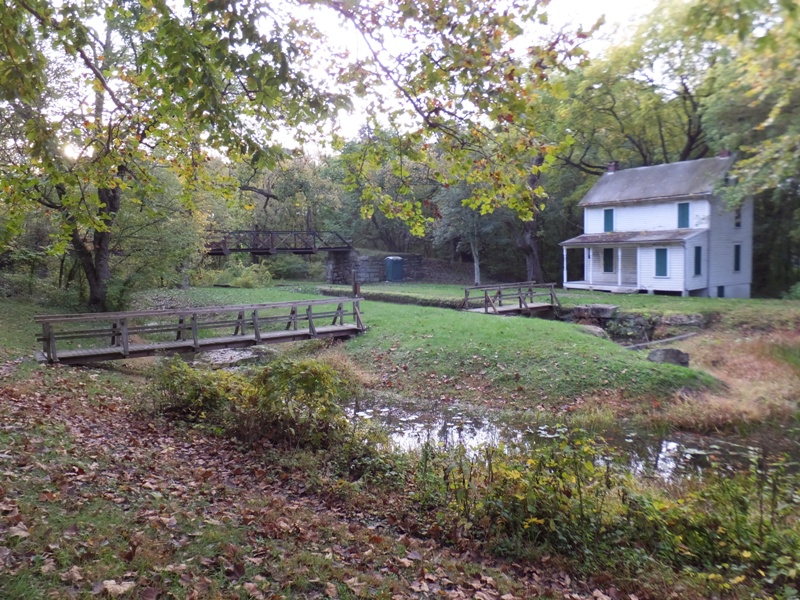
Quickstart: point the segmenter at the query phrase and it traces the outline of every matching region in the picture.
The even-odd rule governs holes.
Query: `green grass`
[[[617,305],[624,312],[640,313],[646,316],[654,315],[699,314],[718,326],[729,329],[745,326],[756,329],[790,329],[800,325],[800,300],[704,298],[641,294],[612,294],[600,292],[555,290],[564,309],[573,309],[576,305],[596,303]],[[362,284],[362,295],[368,299],[389,299],[392,295],[402,302],[429,304],[439,303],[448,305],[463,299],[464,290],[463,286],[407,283]],[[322,289],[346,293],[352,289],[348,286],[337,286],[329,285]]]
[[[680,389],[701,389],[715,384],[713,378],[695,370],[651,363],[641,354],[623,348],[612,342],[587,335],[571,324],[537,319],[488,316],[432,307],[364,301],[361,308],[368,331],[343,346],[343,351],[381,379],[383,386],[417,398],[459,400],[495,405],[508,405],[526,408],[540,404],[553,405],[588,396],[600,396],[611,393],[629,398],[665,397]],[[253,289],[201,288],[186,291],[184,301],[193,304],[228,304],[278,301],[309,297],[308,293],[293,292],[280,288]],[[449,286],[418,286],[435,290]]]
[[[573,325],[556,321],[472,314],[444,309],[364,302],[363,312],[370,331],[347,344],[347,351],[364,364],[377,364],[400,382],[410,384],[413,392],[427,396],[466,397],[486,401],[494,400],[524,406],[556,403],[590,395],[600,395],[607,391],[619,391],[628,397],[661,397],[681,388],[697,389],[714,384],[711,377],[693,370],[651,363],[641,354],[623,348],[612,342],[588,335]],[[465,389],[464,382],[475,390]]]
[[[2,321],[2,327],[0,327],[0,358],[6,358],[23,354],[32,354],[36,347],[35,336],[41,333],[41,327],[34,323],[33,317],[38,314],[59,312],[29,302],[23,301],[3,299],[0,303],[0,313]]]
[[[773,356],[788,365],[795,373],[800,374],[800,348],[782,344],[774,346],[771,350]]]

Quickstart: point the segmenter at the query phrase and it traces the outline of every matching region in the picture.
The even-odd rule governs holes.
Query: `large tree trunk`
[[[540,250],[536,234],[538,227],[538,217],[522,223],[522,229],[514,233],[516,245],[524,253],[526,264],[526,276],[528,281],[535,281],[538,283],[544,283],[545,275],[542,267]]]
[[[480,243],[477,223],[473,223],[473,234],[470,238],[470,248],[473,260],[474,270],[474,285],[477,286],[481,285],[480,260],[480,254],[479,243]]]
[[[98,216],[105,224],[105,230],[94,230],[91,248],[87,243],[78,230],[77,226],[73,221],[72,240],[72,245],[86,276],[89,289],[88,307],[90,311],[103,312],[108,310],[108,285],[111,278],[110,260],[111,256],[111,228],[121,203],[121,188],[100,188],[97,193],[102,206]]]

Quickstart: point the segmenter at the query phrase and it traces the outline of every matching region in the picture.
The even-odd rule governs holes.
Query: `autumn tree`
[[[797,176],[800,166],[800,83],[796,75],[800,67],[800,6],[793,0],[720,0],[713,3],[693,2],[689,21],[695,35],[712,41],[729,49],[730,57],[710,74],[719,78],[718,92],[707,104],[707,110],[716,117],[715,127],[718,138],[742,153],[742,160],[738,161],[732,174],[738,183],[727,192],[732,201],[764,191],[776,189]],[[741,113],[726,123],[718,117],[731,113],[725,108],[735,104]]]
[[[504,1],[492,4],[479,0],[455,2],[448,0],[401,0],[393,3],[374,0],[356,4],[330,2],[347,26],[359,34],[368,50],[343,70],[343,78],[357,82],[356,91],[365,97],[372,130],[384,128],[394,132],[395,157],[388,157],[383,143],[366,144],[355,161],[347,184],[360,189],[367,217],[376,209],[408,223],[413,233],[422,235],[427,221],[421,199],[393,197],[368,177],[371,172],[388,166],[397,177],[411,183],[412,175],[402,162],[409,159],[428,166],[431,174],[441,185],[467,184],[470,193],[462,202],[482,215],[506,206],[524,220],[531,220],[540,206],[543,190],[525,184],[532,165],[525,156],[543,154],[553,159],[561,140],[546,141],[542,135],[538,95],[569,58],[581,59],[580,43],[587,33],[559,34],[543,38],[537,35],[539,25],[546,22],[545,2]],[[394,93],[372,96],[370,90],[388,88]],[[548,160],[537,171],[552,163]]]
[[[211,183],[204,168],[210,149],[260,164],[279,154],[279,148],[269,139],[274,131],[324,119],[329,110],[347,105],[342,97],[324,92],[303,72],[302,61],[309,48],[310,26],[277,6],[255,1],[171,4],[160,0],[65,2],[27,0],[0,4],[0,111],[4,116],[0,184],[6,209],[5,226],[14,229],[27,211],[42,209],[55,219],[60,232],[56,246],[69,244],[82,265],[89,287],[89,307],[98,311],[107,308],[114,229],[119,212],[130,205],[144,204],[159,186],[151,169],[164,166],[178,175],[187,207],[194,192]]]
[[[467,180],[473,191],[466,203],[484,213],[506,205],[524,219],[532,219],[541,190],[526,187],[526,167],[515,158],[525,152],[553,154],[555,144],[544,144],[537,131],[535,92],[545,86],[565,56],[577,56],[577,38],[561,35],[535,45],[521,35],[545,18],[540,8],[547,2],[420,0],[345,2],[334,0],[299,0],[281,3],[259,0],[168,3],[161,0],[24,1],[0,4],[0,99],[3,115],[12,115],[16,131],[3,148],[10,151],[0,173],[8,211],[5,223],[12,228],[27,210],[44,209],[57,220],[61,244],[70,244],[89,280],[91,308],[104,309],[110,272],[109,254],[116,216],[131,203],[144,202],[157,183],[148,175],[150,163],[168,168],[179,176],[186,198],[211,183],[203,167],[210,151],[263,164],[280,153],[272,134],[290,130],[302,139],[350,96],[361,96],[372,120],[397,130],[398,157],[410,148],[434,145],[440,150],[434,161],[446,167],[435,175],[443,183]],[[367,211],[378,209],[408,222],[418,233],[426,219],[419,200],[395,200],[368,182],[360,187]],[[334,14],[365,43],[368,55],[345,58],[328,49],[317,25]],[[377,154],[369,153],[361,166],[376,166]],[[326,92],[328,84],[338,86],[339,94]],[[322,70],[321,56],[333,61]]]

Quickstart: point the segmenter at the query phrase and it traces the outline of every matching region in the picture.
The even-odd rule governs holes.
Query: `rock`
[[[685,367],[689,367],[689,354],[673,348],[663,348],[653,350],[649,353],[647,359],[650,361],[658,363],[667,363]]]
[[[606,304],[590,304],[586,305],[577,305],[573,310],[573,314],[576,319],[610,319],[614,317],[618,310],[618,306]]]
[[[580,330],[584,333],[597,337],[605,339],[609,339],[607,332],[601,327],[593,325],[579,324],[578,326]]]
[[[706,326],[707,320],[705,316],[701,314],[673,314],[664,316],[661,321],[661,324],[666,326],[685,327],[697,327],[702,328]]]

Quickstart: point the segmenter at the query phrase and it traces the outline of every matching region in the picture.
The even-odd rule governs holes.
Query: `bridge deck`
[[[488,308],[483,307],[467,309],[469,312],[481,314],[497,314],[520,315],[531,315],[537,313],[547,312],[553,310],[553,305],[549,303],[528,303],[523,307],[512,305],[505,305],[492,308]]]
[[[359,298],[334,298],[265,304],[209,307],[190,309],[63,315],[42,315],[35,318],[43,326],[43,334],[36,337],[42,344],[42,350],[35,357],[41,362],[76,364],[150,356],[165,353],[193,353],[211,350],[296,341],[325,337],[346,339],[364,331],[359,305]]]

